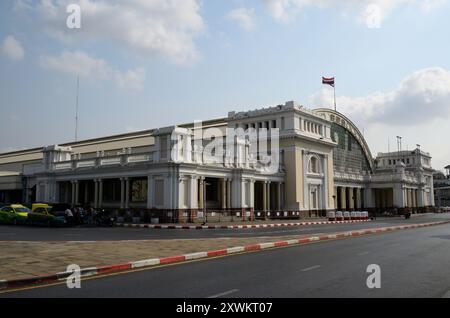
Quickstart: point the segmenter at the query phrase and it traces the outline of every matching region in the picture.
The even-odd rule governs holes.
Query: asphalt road
[[[426,222],[450,219],[450,214],[436,214],[416,217],[406,220],[399,218],[379,218],[375,221],[358,223],[344,224],[316,225],[270,228],[246,229],[225,229],[203,230],[173,230],[130,228],[57,228],[13,226],[0,225],[0,241],[106,241],[129,240],[175,239],[206,238],[233,237],[250,237],[271,236],[298,235],[335,232],[396,225],[414,223],[422,223]]]
[[[0,297],[169,297],[173,298],[210,297],[242,298],[251,297],[450,297],[450,224],[388,233],[271,250],[151,269],[82,281],[82,289],[69,289],[64,285],[41,288],[5,294],[0,294]],[[381,269],[381,289],[369,289],[366,285],[366,280],[369,275],[366,271],[368,264],[378,264]]]

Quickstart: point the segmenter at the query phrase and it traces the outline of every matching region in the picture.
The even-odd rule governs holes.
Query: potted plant
[[[124,223],[125,221],[125,213],[126,211],[122,209],[121,208],[118,212],[117,222],[120,223]]]
[[[132,222],[134,223],[140,223],[141,221],[141,215],[140,211],[136,210],[134,211],[133,212]]]
[[[127,210],[126,212],[125,210],[123,211],[124,215],[124,222],[127,223],[131,223],[132,221],[132,214],[131,216],[130,211]]]

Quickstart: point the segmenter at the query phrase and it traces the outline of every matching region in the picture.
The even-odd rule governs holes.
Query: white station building
[[[0,203],[30,203],[35,202],[64,203],[123,211],[133,211],[141,215],[148,214],[169,222],[182,222],[194,220],[206,211],[246,218],[271,217],[303,217],[323,215],[328,211],[345,211],[362,210],[383,212],[408,208],[420,212],[434,206],[433,185],[433,173],[430,154],[419,149],[379,154],[374,158],[363,136],[354,123],[341,113],[325,108],[310,110],[293,102],[282,105],[243,112],[230,112],[227,117],[203,122],[201,132],[193,123],[32,149],[0,154]],[[279,129],[278,147],[274,154],[272,134],[267,144],[269,158],[278,158],[275,168],[267,169],[267,164],[259,164],[263,156],[254,156],[252,140],[235,138],[232,144],[226,142],[227,134],[236,127],[244,130]],[[204,154],[211,140],[223,142],[223,160],[216,160]]]

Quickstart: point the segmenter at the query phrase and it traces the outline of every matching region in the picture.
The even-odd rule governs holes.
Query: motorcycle
[[[116,224],[116,218],[110,215],[110,213],[104,210],[102,210],[97,212],[96,211],[94,218],[94,222],[97,226],[102,227],[100,226],[114,227]]]

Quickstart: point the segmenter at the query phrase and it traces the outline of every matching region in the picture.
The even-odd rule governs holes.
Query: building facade
[[[434,184],[434,191],[435,203],[437,207],[450,208],[450,165],[445,167],[446,173],[440,171],[436,171],[433,176]]]
[[[15,152],[0,155],[0,202],[34,202],[65,203],[124,211],[131,210],[154,215],[169,221],[189,221],[203,217],[205,210],[250,219],[262,217],[302,217],[322,215],[331,210],[382,210],[411,208],[418,209],[434,206],[433,185],[433,173],[430,155],[420,150],[382,153],[373,158],[369,148],[358,128],[344,115],[329,109],[308,110],[292,101],[283,105],[243,112],[230,112],[227,117],[200,123],[193,123]],[[245,132],[235,136],[236,131]]]

